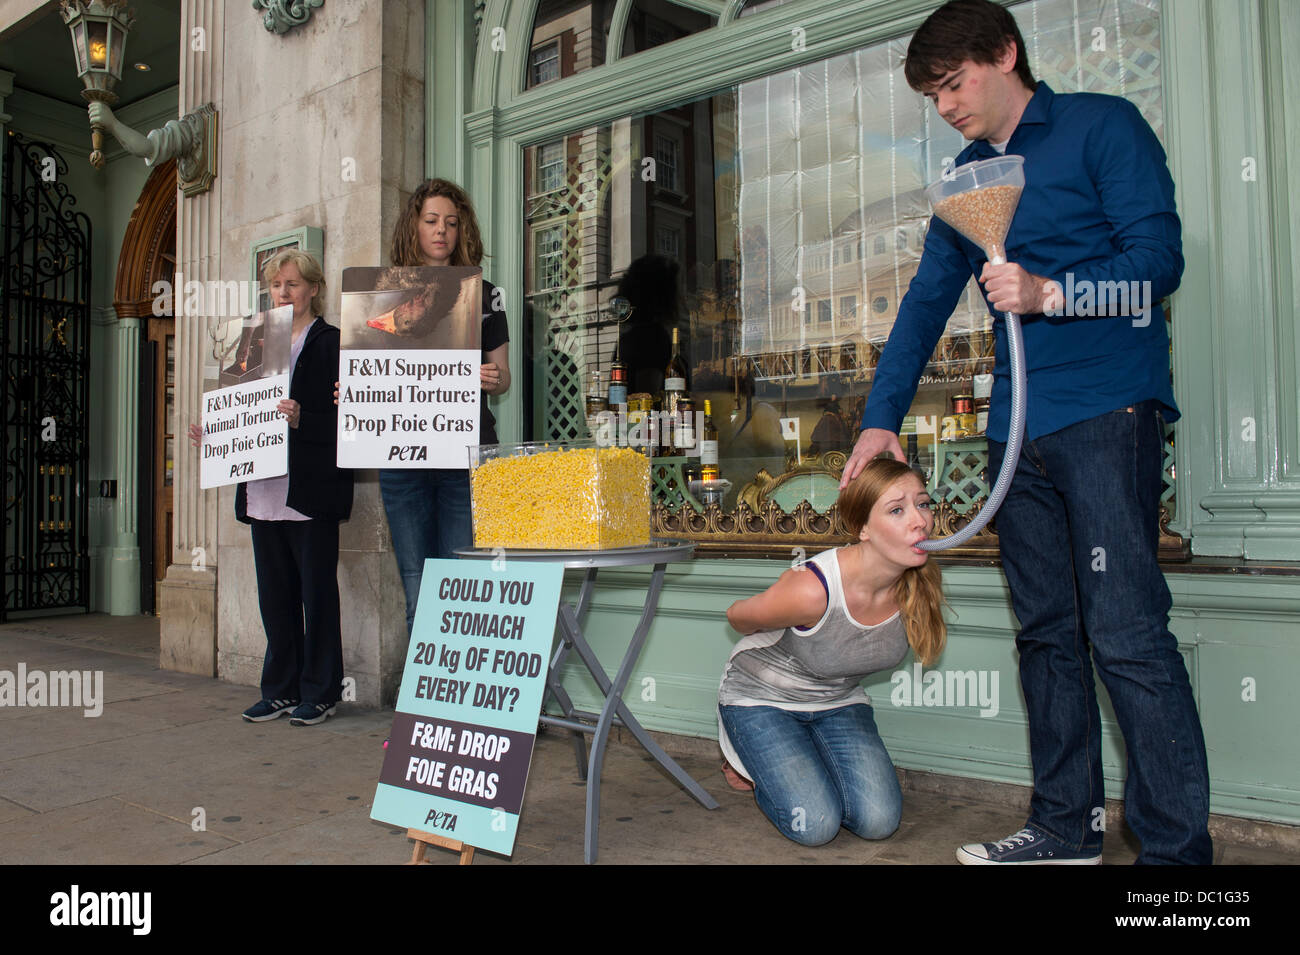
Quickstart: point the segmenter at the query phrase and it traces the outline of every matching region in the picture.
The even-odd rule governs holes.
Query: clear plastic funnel
[[[971,241],[982,248],[992,264],[1006,263],[1004,243],[1024,185],[1023,156],[1007,155],[965,164],[945,174],[943,178],[927,187],[925,193],[934,214]]]

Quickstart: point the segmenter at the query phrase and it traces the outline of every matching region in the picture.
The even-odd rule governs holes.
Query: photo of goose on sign
[[[390,738],[371,814],[376,820],[442,836],[505,855],[512,853],[542,702],[563,577],[562,565],[508,560],[497,569],[486,561],[426,560],[414,625]]]

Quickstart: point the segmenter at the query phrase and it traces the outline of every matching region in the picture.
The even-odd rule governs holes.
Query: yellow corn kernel
[[[487,548],[590,550],[645,545],[650,541],[649,499],[650,477],[648,457],[633,448],[606,447],[547,451],[536,454],[498,457],[485,462],[472,470],[471,483],[475,547]]]

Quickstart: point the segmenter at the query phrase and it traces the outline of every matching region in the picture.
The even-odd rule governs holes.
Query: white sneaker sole
[[[309,719],[295,718],[291,716],[290,724],[298,726],[307,725],[316,725],[323,722],[335,713],[335,707],[331,707],[316,717]]]
[[[248,722],[253,723],[271,721],[292,713],[292,707],[286,707],[271,714],[259,717],[250,717],[245,714],[241,714],[242,719]]]

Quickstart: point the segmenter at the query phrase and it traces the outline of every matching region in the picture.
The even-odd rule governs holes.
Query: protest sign
[[[560,564],[519,561],[497,563],[429,559],[425,564],[416,616],[392,729],[371,814],[374,819],[458,840],[463,843],[507,855],[512,852],[541,707],[563,575]]]
[[[289,397],[289,363],[293,309],[290,304],[235,320],[233,327],[239,331],[232,345],[219,356],[222,361],[218,382],[221,387],[205,391],[203,398],[200,486],[204,489],[288,474],[287,420],[278,412],[279,402]]]
[[[482,310],[482,270],[458,267],[345,268],[343,276],[339,394],[338,466],[350,468],[467,468],[467,447],[478,444]]]

